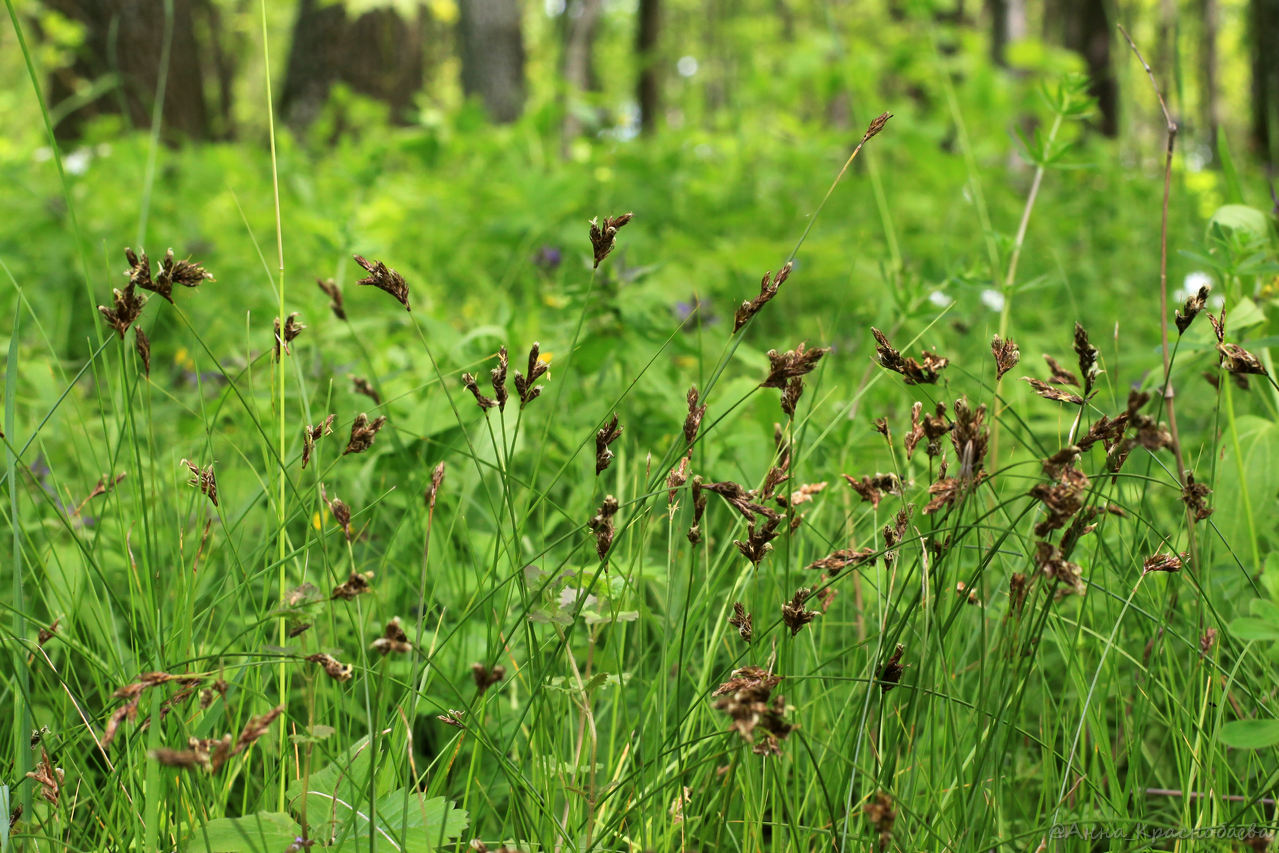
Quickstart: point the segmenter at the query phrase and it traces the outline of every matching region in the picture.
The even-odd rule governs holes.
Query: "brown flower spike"
[[[185,465],[192,475],[187,484],[199,488],[202,493],[206,495],[214,506],[218,506],[218,499],[217,486],[212,464],[203,469],[186,459],[182,459],[180,464]]]
[[[333,279],[324,280],[317,278],[316,281],[318,288],[330,298],[330,308],[337,319],[343,320],[347,319],[343,303],[343,297],[340,289]]]
[[[393,269],[388,268],[383,262],[379,261],[370,262],[360,255],[355,255],[354,260],[370,275],[356,282],[357,285],[372,286],[387,292],[401,303],[407,311],[411,311],[408,286],[401,275]]]
[[[760,293],[757,297],[743,302],[735,314],[733,333],[737,333],[762,307],[776,295],[782,283],[786,281],[793,267],[793,262],[787,262],[777,273],[776,279],[772,277],[771,271],[764,274],[760,287]]]
[[[593,247],[594,263],[594,268],[598,268],[601,262],[611,253],[614,248],[616,233],[633,218],[633,213],[629,212],[615,217],[604,216],[602,226],[597,218],[590,219],[590,239]]]
[[[596,537],[597,552],[601,561],[606,559],[614,539],[615,531],[614,518],[619,508],[619,502],[613,495],[607,495],[596,515],[589,520],[588,527]]]
[[[348,444],[343,455],[354,453],[360,453],[368,449],[372,444],[377,433],[388,419],[384,416],[380,416],[370,422],[366,413],[362,413],[354,420]]]
[[[887,338],[879,329],[872,327],[872,333],[877,343],[876,349],[878,363],[885,368],[900,374],[907,385],[936,383],[940,371],[948,365],[949,359],[928,351],[922,351],[919,361],[909,357],[903,357],[899,351],[892,347]]]
[[[1016,343],[1011,340],[995,335],[991,343],[991,349],[996,364],[997,382],[1020,361],[1020,350]]]
[[[596,448],[595,471],[597,478],[610,464],[615,454],[608,448],[621,434],[625,428],[618,426],[618,416],[615,412],[611,418],[596,434]]]

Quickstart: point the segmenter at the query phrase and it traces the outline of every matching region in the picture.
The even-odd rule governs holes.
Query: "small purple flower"
[[[706,326],[716,325],[719,318],[709,311],[706,304],[702,302],[697,295],[691,295],[687,301],[682,300],[675,303],[673,309],[676,318],[682,323],[688,323],[690,327],[695,324]]]
[[[548,245],[544,245],[537,250],[532,259],[533,264],[538,267],[550,271],[556,270],[562,261],[562,253],[560,249],[556,247]]]

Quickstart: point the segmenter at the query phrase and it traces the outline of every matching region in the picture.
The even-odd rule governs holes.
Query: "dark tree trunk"
[[[650,134],[656,130],[659,124],[661,105],[661,84],[659,46],[661,15],[660,0],[640,0],[639,4],[636,37],[636,50],[638,73],[636,94],[641,118],[642,133]]]
[[[602,0],[580,0],[576,15],[571,15],[565,38],[562,70],[565,87],[564,91],[565,109],[562,127],[562,152],[567,156],[569,144],[582,132],[582,124],[578,105],[575,101],[577,93],[599,90],[599,82],[594,63],[594,48],[602,6]]]
[[[1279,0],[1250,0],[1250,14],[1252,91],[1251,108],[1251,136],[1253,148],[1259,157],[1272,167],[1279,163],[1276,150],[1275,125],[1279,118],[1279,61]]]
[[[225,133],[230,127],[229,111],[217,119],[212,119],[205,97],[206,74],[219,80],[223,69],[205,67],[206,57],[213,57],[213,65],[228,61],[212,45],[202,44],[196,33],[195,20],[197,14],[212,22],[217,19],[207,0],[173,0],[171,21],[166,21],[164,0],[45,0],[45,6],[84,26],[85,38],[71,66],[51,72],[50,101],[54,106],[74,95],[81,81],[97,81],[114,74],[118,79],[114,96],[103,97],[68,112],[54,131],[60,140],[74,139],[82,134],[85,122],[97,115],[118,111],[132,127],[150,127],[161,76],[161,58],[166,36],[171,40],[165,77],[161,121],[165,139],[212,137],[218,125]],[[215,41],[222,35],[211,27],[209,37]]]
[[[1007,68],[1007,49],[1009,44],[1025,37],[1027,33],[1025,0],[987,0],[987,13],[990,18],[991,33],[990,50],[991,59],[997,65]]]
[[[1085,61],[1090,79],[1089,93],[1097,100],[1100,115],[1099,128],[1104,135],[1114,137],[1118,130],[1118,90],[1111,63],[1112,32],[1106,9],[1106,0],[1070,0],[1063,2],[1046,3],[1045,30],[1051,36],[1058,36],[1062,45],[1081,54]]]
[[[1217,34],[1218,24],[1218,0],[1199,0],[1199,16],[1201,20],[1199,74],[1201,135],[1212,156],[1213,163],[1218,162],[1217,141],[1219,123]]]
[[[459,28],[462,88],[467,95],[480,97],[492,119],[500,123],[512,122],[522,114],[525,97],[524,51],[519,0],[460,0]]]
[[[283,120],[296,130],[305,129],[321,112],[335,83],[343,83],[360,93],[387,103],[390,107],[392,122],[405,122],[409,117],[415,96],[421,90],[424,78],[423,43],[425,16],[420,8],[416,21],[406,20],[390,7],[370,10],[353,21],[349,19],[342,3],[326,3],[321,0],[301,0],[295,23],[284,85],[278,106]]]

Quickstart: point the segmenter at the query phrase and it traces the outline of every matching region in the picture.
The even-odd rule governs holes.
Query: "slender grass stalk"
[[[279,461],[276,503],[276,531],[278,571],[278,592],[280,604],[284,608],[287,588],[287,484],[288,476],[285,464],[287,415],[285,389],[286,379],[285,360],[289,353],[281,340],[273,371],[278,428],[276,453]],[[263,44],[264,78],[276,232],[278,283],[278,321],[283,324],[286,317],[285,265],[272,89],[266,0],[261,0],[260,7]],[[288,775],[284,770],[287,752],[286,727],[279,726],[279,749],[281,768],[278,781],[277,807],[283,812],[286,804],[286,786]],[[289,668],[283,659],[278,666],[277,677],[280,701],[285,701],[289,693]],[[278,619],[277,642],[283,648],[286,640],[285,617]]]

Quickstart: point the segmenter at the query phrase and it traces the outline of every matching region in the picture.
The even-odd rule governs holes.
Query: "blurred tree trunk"
[[[1024,38],[1027,34],[1025,0],[988,0],[987,11],[990,17],[991,33],[990,51],[992,62],[1002,67],[1007,67],[1007,48],[1009,44]]]
[[[1047,37],[1080,54],[1084,59],[1090,79],[1089,93],[1097,100],[1100,115],[1099,128],[1104,135],[1112,137],[1118,133],[1118,90],[1111,63],[1111,50],[1112,34],[1106,8],[1106,0],[1052,0],[1045,4],[1044,26]]]
[[[1219,9],[1218,0],[1199,0],[1199,18],[1201,22],[1199,59],[1200,119],[1202,135],[1214,163],[1218,161],[1217,140],[1219,123],[1217,34]]]
[[[1275,125],[1279,118],[1279,59],[1279,0],[1251,0],[1249,20],[1251,37],[1251,136],[1254,152],[1271,167],[1279,162],[1276,152]]]
[[[661,107],[661,88],[659,46],[661,15],[660,0],[639,0],[636,42],[638,73],[636,94],[641,118],[641,131],[646,134],[652,134],[658,127]]]
[[[493,120],[502,123],[514,121],[522,113],[526,92],[524,62],[525,58],[519,0],[460,0],[459,32],[462,88],[468,96],[479,96]]]
[[[564,97],[565,112],[561,131],[562,154],[567,155],[569,144],[582,133],[581,104],[577,103],[577,93],[597,91],[600,86],[594,63],[594,48],[602,6],[601,0],[580,0],[574,8],[577,13],[568,15],[570,22],[566,33],[563,59]]]
[[[50,103],[55,107],[73,96],[86,84],[116,76],[115,97],[103,97],[72,109],[54,129],[59,140],[79,138],[90,117],[118,111],[131,127],[149,127],[163,71],[164,79],[162,129],[166,139],[185,138],[204,139],[231,133],[228,58],[216,43],[220,33],[210,24],[206,45],[196,35],[196,16],[203,16],[207,23],[218,20],[208,0],[172,0],[172,20],[167,20],[164,0],[45,0],[44,6],[83,26],[85,38],[71,67],[54,70],[50,76]],[[206,76],[223,85],[218,115],[211,115],[205,96]],[[171,40],[167,68],[161,69],[162,50],[167,36]],[[206,67],[211,57],[213,68]]]
[[[331,3],[320,0],[301,0],[294,26],[284,83],[278,104],[282,119],[296,130],[304,130],[322,112],[333,84],[344,83],[357,92],[388,103],[393,122],[402,123],[408,120],[416,94],[421,90],[424,78],[424,37],[426,11],[419,5],[416,20],[406,20],[390,7],[372,9],[351,21],[342,3]]]

